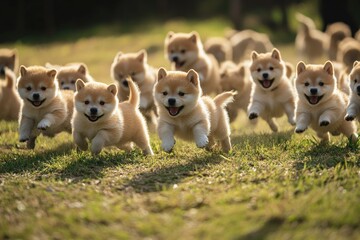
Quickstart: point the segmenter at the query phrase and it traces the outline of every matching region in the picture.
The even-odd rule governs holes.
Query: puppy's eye
[[[323,86],[325,84],[323,82],[319,82],[319,86]]]
[[[104,105],[106,103],[104,101],[100,101],[99,103],[100,105]]]
[[[273,67],[269,67],[269,71],[270,69],[271,71],[275,69]]]
[[[66,83],[63,81],[62,80],[60,84],[63,85]]]
[[[303,85],[308,86],[309,86],[309,83],[307,82]]]
[[[133,72],[132,71],[131,76],[135,76],[136,74],[137,73]]]
[[[72,79],[71,84],[75,84],[75,80],[73,80]]]
[[[162,94],[165,96],[168,94],[165,90]]]
[[[26,89],[27,91],[31,91],[32,89],[29,85]]]
[[[185,93],[180,91],[178,94],[180,95],[178,96],[184,96],[185,94]]]
[[[183,49],[180,51],[182,54],[186,53],[186,51],[187,50]]]
[[[84,105],[88,105],[90,103],[87,99],[84,103],[86,104]]]
[[[46,87],[41,87],[41,90],[44,91],[46,90]]]
[[[357,79],[354,79],[354,83],[357,83]]]
[[[260,72],[261,70],[261,68],[259,68],[258,67],[257,72]]]
[[[174,52],[174,50],[170,50],[170,53],[173,54]]]

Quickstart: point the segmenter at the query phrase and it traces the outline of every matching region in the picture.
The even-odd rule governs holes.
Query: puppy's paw
[[[29,140],[29,136],[20,136],[19,138],[19,142],[25,142]]]
[[[50,127],[51,123],[48,119],[44,119],[42,120],[41,120],[37,126],[38,129],[41,130],[45,130]]]
[[[329,121],[325,120],[320,122],[320,126],[327,126],[331,123]]]
[[[347,113],[344,119],[347,121],[353,121],[355,118],[355,116],[348,114]]]
[[[171,152],[175,144],[175,140],[171,141],[165,142],[162,142],[162,148],[164,151],[169,153],[170,152]]]
[[[249,117],[250,120],[254,119],[258,117],[258,114],[253,112],[251,113],[250,113],[248,117]]]
[[[199,136],[195,139],[197,147],[202,148],[206,147],[209,142],[208,137],[205,135],[201,135]]]
[[[305,128],[304,128],[296,127],[295,130],[296,133],[302,133],[307,129]]]
[[[295,118],[291,118],[287,120],[289,121],[288,122],[293,126],[297,125],[296,124],[295,120],[293,119]]]

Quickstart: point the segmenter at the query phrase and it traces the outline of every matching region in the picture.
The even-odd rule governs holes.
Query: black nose
[[[69,90],[71,88],[67,87],[62,88],[65,90]]]
[[[316,95],[318,91],[317,90],[316,88],[312,88],[311,87],[310,92],[312,95]]]
[[[92,115],[96,115],[97,113],[97,108],[90,108],[90,112]]]
[[[179,58],[175,56],[176,57],[174,57],[171,59],[175,62],[178,62],[179,60]]]
[[[123,80],[122,84],[126,87],[128,87],[128,82],[125,78],[125,80]]]
[[[39,100],[40,99],[40,95],[38,93],[34,93],[33,96],[34,101],[35,100]]]
[[[268,73],[263,73],[263,78],[266,79],[270,76],[269,75]]]
[[[168,101],[169,106],[174,106],[176,103],[176,99],[172,98],[169,98]]]
[[[360,85],[358,86],[357,87],[357,91],[360,92]]]

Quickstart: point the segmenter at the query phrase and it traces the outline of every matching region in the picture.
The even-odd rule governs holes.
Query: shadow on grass
[[[269,219],[261,226],[261,227],[251,232],[239,237],[234,238],[238,240],[266,239],[268,234],[273,233],[282,226],[285,221],[286,220],[280,217],[273,217]]]
[[[126,186],[130,186],[137,192],[156,192],[172,186],[187,177],[194,175],[192,172],[200,169],[204,169],[209,167],[212,165],[218,164],[224,159],[218,154],[213,154],[200,157],[196,157],[190,160],[183,164],[178,164],[159,168],[153,171],[144,172],[137,175],[132,179],[125,184]]]

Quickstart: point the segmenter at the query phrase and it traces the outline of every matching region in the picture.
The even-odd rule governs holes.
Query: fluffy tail
[[[231,90],[233,91],[229,91],[218,94],[214,99],[215,104],[218,108],[219,107],[225,108],[227,105],[228,104],[234,100],[234,97],[237,93],[237,91]]]
[[[128,84],[130,91],[129,95],[129,99],[128,102],[136,108],[139,108],[140,100],[140,91],[137,85],[133,81],[128,79]]]
[[[13,88],[15,86],[16,78],[15,73],[10,69],[6,67],[5,68],[5,77],[7,81],[6,87],[7,86],[9,88]]]

